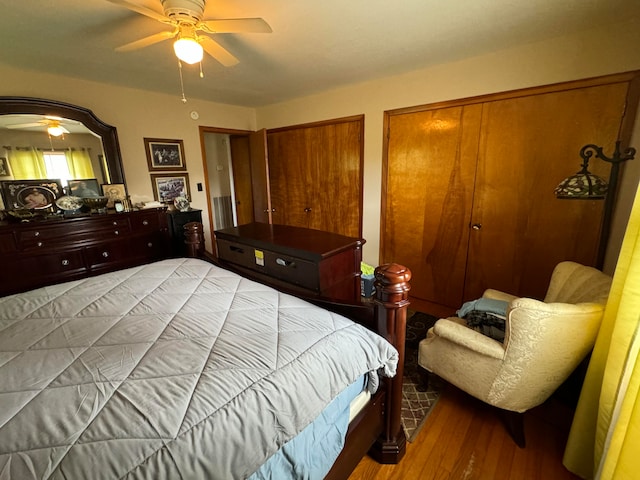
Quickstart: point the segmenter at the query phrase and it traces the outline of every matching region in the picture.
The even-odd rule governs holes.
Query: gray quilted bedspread
[[[199,260],[174,259],[0,298],[0,479],[78,479],[127,478],[234,479],[247,477],[276,450],[311,422],[336,394],[365,372],[378,372],[391,377],[395,372],[398,352],[382,338],[344,318]]]

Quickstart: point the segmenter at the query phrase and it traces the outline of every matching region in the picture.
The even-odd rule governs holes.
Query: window
[[[70,172],[66,156],[64,152],[43,152],[45,166],[48,178],[60,179],[63,186],[67,186],[68,180],[73,178]]]

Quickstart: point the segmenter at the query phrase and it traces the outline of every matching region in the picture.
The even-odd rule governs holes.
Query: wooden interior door
[[[308,164],[312,170],[310,192],[313,198],[308,210],[310,228],[327,231],[353,237],[361,237],[362,167],[362,145],[360,141],[362,133],[362,125],[360,121],[351,121],[322,126],[306,131]]]
[[[274,223],[311,228],[360,238],[362,229],[362,213],[363,117],[357,117],[269,131],[268,136],[270,186]]]
[[[272,223],[272,210],[270,194],[269,177],[269,164],[268,159],[266,130],[263,129],[249,134],[251,173],[252,191],[254,215],[255,222],[268,223]]]
[[[462,299],[464,286],[469,229],[475,180],[475,172],[482,105],[469,105],[390,115],[388,119],[388,136],[387,155],[383,177],[383,213],[381,239],[381,263],[395,262],[408,266],[412,272],[412,296],[434,303],[459,306]]]
[[[232,170],[233,174],[234,196],[236,212],[237,224],[241,225],[250,223],[254,221],[253,194],[251,167],[251,161],[249,139],[247,135],[229,135],[231,156]]]
[[[312,201],[313,176],[312,170],[308,163],[305,133],[304,129],[296,128],[289,130],[282,130],[268,133],[268,144],[269,156],[271,160],[269,174],[273,215],[273,223],[278,224],[310,228],[310,219],[307,209]]]
[[[624,113],[628,83],[610,84],[565,90],[488,102],[484,103],[472,221],[476,228],[471,230],[464,300],[478,298],[486,288],[495,288],[518,295],[543,298],[553,269],[559,261],[570,260],[589,265],[595,265],[603,208],[603,200],[558,200],[553,191],[560,181],[581,169],[580,148],[587,144],[603,145],[605,152],[613,152]],[[609,164],[594,158],[588,167],[591,172],[608,180]]]

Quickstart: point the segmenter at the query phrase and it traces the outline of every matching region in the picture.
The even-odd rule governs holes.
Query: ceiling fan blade
[[[219,44],[210,38],[204,36],[200,36],[199,40],[204,50],[211,56],[223,65],[227,67],[235,65],[239,63],[239,60]]]
[[[129,43],[116,48],[115,50],[119,52],[125,52],[134,50],[149,46],[171,38],[176,35],[177,31],[173,31],[171,32],[165,31]]]
[[[42,126],[46,125],[42,122],[32,122],[34,123],[30,123],[16,124],[6,125],[6,128],[11,129],[15,129],[30,128],[35,127]]]
[[[58,127],[61,129],[64,134],[69,134],[70,132],[64,127],[60,125]]]
[[[158,21],[169,24],[173,23],[169,18],[164,15],[157,12],[146,7],[132,3],[126,0],[106,0],[112,3],[126,8],[131,10],[135,12],[146,16]]]
[[[261,18],[244,18],[240,19],[204,20],[198,25],[210,33],[271,33],[272,29],[266,21]]]

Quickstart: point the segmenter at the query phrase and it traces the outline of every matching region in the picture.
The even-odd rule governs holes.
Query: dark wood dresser
[[[363,239],[349,237],[322,231],[297,227],[259,223],[253,223],[215,231],[218,259],[223,265],[228,264],[242,274],[278,288],[303,294],[350,302],[360,302],[361,289],[360,282]]]
[[[66,281],[146,263],[170,256],[166,209],[160,208],[122,213],[97,214],[72,218],[59,218],[21,223],[0,222],[0,296],[24,291],[41,286]]]

